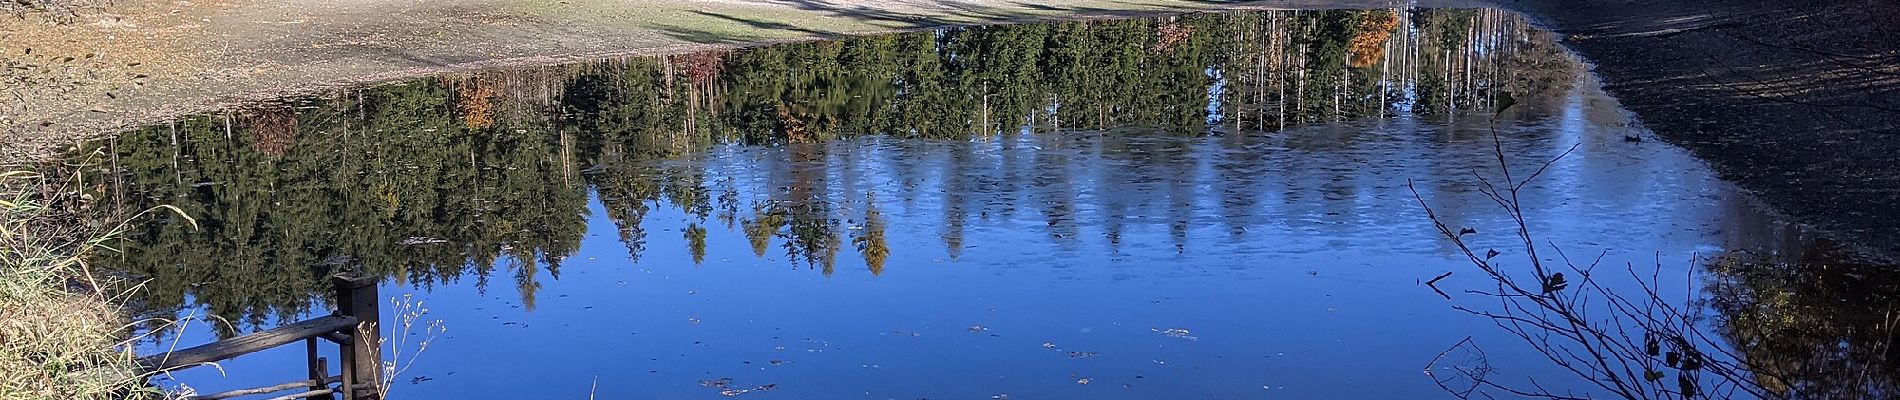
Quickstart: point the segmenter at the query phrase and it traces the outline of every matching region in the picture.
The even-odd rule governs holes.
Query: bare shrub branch
[[[1494,124],[1492,134],[1498,177],[1474,173],[1481,192],[1511,219],[1520,257],[1502,257],[1497,249],[1478,249],[1466,238],[1477,230],[1447,225],[1410,181],[1408,187],[1440,235],[1450,241],[1468,262],[1492,282],[1492,290],[1462,290],[1463,295],[1492,299],[1491,306],[1481,308],[1453,305],[1454,309],[1491,320],[1496,327],[1527,344],[1551,363],[1588,383],[1589,393],[1554,390],[1527,376],[1525,384],[1506,384],[1470,337],[1457,343],[1429,363],[1427,372],[1444,391],[1462,399],[1492,397],[1489,392],[1525,398],[1570,399],[1599,397],[1596,392],[1620,399],[1719,399],[1739,396],[1769,399],[1807,398],[1796,389],[1764,387],[1763,380],[1789,381],[1747,361],[1704,327],[1706,319],[1692,289],[1681,299],[1667,299],[1658,288],[1663,264],[1659,254],[1653,269],[1640,270],[1632,263],[1623,268],[1637,287],[1613,288],[1597,277],[1605,252],[1583,261],[1574,259],[1555,243],[1538,244],[1519,197],[1524,187],[1577,148],[1573,146],[1521,178],[1513,171]],[[1455,354],[1464,354],[1467,365],[1450,365]],[[1692,259],[1687,282],[1694,282],[1696,267]],[[1505,267],[1507,261],[1521,261],[1525,266]],[[1554,253],[1556,258],[1546,262],[1545,253]]]

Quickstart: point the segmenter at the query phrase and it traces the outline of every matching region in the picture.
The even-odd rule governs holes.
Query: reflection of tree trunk
[[[561,174],[564,185],[571,188],[574,187],[574,176],[577,172],[574,161],[574,144],[570,132],[566,129],[555,128],[560,129],[558,134],[559,144],[559,155],[561,167]]]
[[[1420,72],[1419,61],[1423,46],[1420,32],[1413,30],[1417,28],[1416,21],[1412,19],[1412,13],[1407,13],[1408,45],[1407,50],[1406,73],[1404,79],[1407,83],[1408,91],[1412,93],[1414,101],[1418,95]]]
[[[718,78],[724,73],[726,52],[722,51],[708,51],[675,56],[665,58],[668,74],[666,79],[670,88],[675,69],[671,66],[678,65],[678,73],[683,73],[688,79],[685,107],[685,117],[681,124],[682,134],[691,134],[697,130],[698,109],[703,107],[709,110],[714,108],[713,99],[716,94]]]
[[[1286,127],[1286,73],[1289,62],[1285,53],[1286,37],[1289,32],[1282,32],[1282,28],[1275,28],[1273,32],[1276,40],[1274,47],[1277,61],[1275,70],[1276,80],[1275,86],[1277,91],[1275,108],[1278,114],[1276,118],[1277,130],[1283,131]],[[1294,15],[1297,16],[1297,10]]]
[[[1275,44],[1276,35],[1273,28],[1277,13],[1268,13],[1267,17],[1266,30],[1262,32],[1267,38],[1266,48],[1262,49],[1256,57],[1253,82],[1255,89],[1254,97],[1251,103],[1254,107],[1256,118],[1257,127],[1264,130],[1267,125],[1265,119],[1264,108],[1266,104],[1266,67],[1271,60],[1267,49],[1272,48]]]
[[[171,162],[171,171],[174,171],[175,184],[183,186],[182,172],[179,166],[179,161],[181,149],[179,146],[177,120],[168,121],[168,129],[170,136],[170,148],[172,149]]]
[[[1457,85],[1454,85],[1452,78],[1452,49],[1444,49],[1444,99],[1446,99],[1446,107],[1453,115],[1457,110]]]
[[[978,135],[987,136],[990,134],[989,127],[989,105],[990,95],[987,91],[987,83],[984,90],[981,95],[981,111],[980,115],[979,126],[976,132]]]
[[[1061,109],[1063,105],[1060,93],[1053,96],[1054,109],[1056,112],[1050,113],[1049,117],[1051,121],[1051,132],[1060,132],[1061,128],[1061,122],[1060,118],[1061,114]]]
[[[1346,80],[1350,77],[1351,71],[1343,62],[1339,74],[1334,80],[1335,86],[1333,96],[1333,110],[1332,114],[1334,123],[1342,120],[1342,105],[1346,90]]]
[[[1227,105],[1230,109],[1221,114],[1232,118],[1232,131],[1240,132],[1244,116],[1242,112],[1244,105],[1250,103],[1245,99],[1246,94],[1230,85],[1229,92],[1234,100]],[[1242,64],[1253,54],[1247,52],[1247,37],[1251,29],[1235,29],[1233,40],[1239,48],[1234,57],[1228,59],[1228,64]],[[1229,72],[1234,75],[1233,81],[1237,83],[1246,81],[1248,71],[1244,69],[1236,69]]]
[[[1381,73],[1378,88],[1377,104],[1378,110],[1378,118],[1382,119],[1386,117],[1386,96],[1389,88],[1392,42],[1390,37],[1383,43],[1381,53]]]

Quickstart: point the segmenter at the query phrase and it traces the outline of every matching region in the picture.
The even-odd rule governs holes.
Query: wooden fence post
[[[382,380],[382,364],[380,356],[381,339],[380,310],[381,299],[378,293],[378,280],[345,272],[333,278],[337,294],[337,314],[356,318],[359,322],[348,343],[339,344],[343,380],[341,389],[344,399],[377,399]],[[360,391],[358,385],[366,386]]]
[[[305,339],[307,356],[306,365],[309,378],[312,380],[313,384],[306,389],[311,391],[316,391],[326,389],[328,384],[325,380],[328,374],[323,358],[318,356],[318,337],[315,336]],[[310,399],[317,399],[320,397],[311,397]],[[327,396],[321,398],[329,398]]]

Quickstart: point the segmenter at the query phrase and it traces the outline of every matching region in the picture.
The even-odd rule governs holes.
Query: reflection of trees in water
[[[254,139],[252,143],[254,149],[259,153],[273,158],[282,157],[288,153],[295,137],[297,123],[295,113],[287,107],[270,107],[257,109],[249,121]]]
[[[853,239],[853,243],[864,259],[866,266],[873,275],[881,274],[890,251],[885,238],[885,225],[882,216],[877,210],[874,196],[868,196],[865,205],[865,213],[860,231]]]
[[[498,259],[509,259],[518,271],[553,266],[577,248],[586,188],[560,180],[568,163],[547,121],[498,119],[495,129],[468,131],[454,118],[448,94],[438,85],[406,85],[353,94],[299,110],[293,143],[281,158],[258,150],[257,141],[274,140],[258,133],[284,129],[255,127],[217,117],[193,118],[128,134],[110,144],[128,204],[175,204],[204,222],[199,230],[163,223],[143,224],[125,238],[126,255],[99,261],[113,269],[152,279],[140,300],[160,309],[183,305],[187,295],[220,316],[252,324],[308,309],[313,294],[324,292],[323,271],[349,265],[425,286],[457,278],[473,267],[482,280]],[[531,277],[519,286],[532,289]]]
[[[635,58],[553,68],[466,74],[347,92],[240,115],[195,117],[127,133],[109,144],[128,210],[166,203],[182,207],[202,223],[200,231],[165,223],[144,224],[124,239],[125,254],[99,263],[130,275],[151,278],[140,300],[155,310],[177,309],[190,302],[251,327],[308,309],[326,286],[320,277],[338,268],[356,268],[425,287],[471,277],[484,289],[493,274],[507,273],[528,308],[543,277],[557,278],[562,261],[577,251],[585,230],[588,196],[595,193],[635,262],[645,251],[649,232],[640,224],[657,207],[671,205],[693,218],[683,235],[695,263],[704,259],[709,216],[744,234],[760,257],[777,241],[788,257],[831,273],[849,221],[864,216],[850,243],[878,273],[891,250],[883,243],[884,221],[871,203],[856,211],[834,199],[863,194],[838,190],[821,165],[838,158],[816,143],[787,146],[788,157],[751,167],[772,172],[764,182],[709,182],[695,155],[715,143],[800,143],[867,135],[994,140],[998,132],[1139,127],[1200,135],[1214,123],[1234,130],[1384,115],[1403,110],[1436,115],[1486,102],[1496,88],[1557,76],[1567,83],[1577,67],[1556,45],[1518,18],[1490,10],[1351,10],[1198,14],[1151,20],[1098,21],[966,28],[657,58]],[[953,258],[964,248],[964,225],[972,215],[1014,215],[1017,204],[971,194],[1013,190],[1038,209],[1051,239],[1071,247],[1079,235],[1077,194],[1118,191],[1077,173],[1068,150],[1094,145],[1054,135],[1028,141],[1064,151],[1038,152],[1004,167],[1017,180],[944,175],[942,241]],[[1164,197],[1115,199],[1120,210],[1099,213],[1118,227],[1129,212],[1168,219],[1178,247],[1185,247],[1194,188],[1183,182],[1151,182]],[[1089,158],[1189,173],[1185,142],[1110,143]],[[889,193],[902,203],[937,190],[914,162],[883,166],[906,186]],[[1223,165],[1221,175],[1256,175],[1245,154],[1229,154],[1242,165]],[[973,168],[969,154],[949,154],[956,168]],[[1222,200],[1237,210],[1258,201],[1242,196]]]
[[[1717,313],[1717,325],[1744,360],[1758,370],[1757,379],[1761,386],[1789,397],[1823,399],[1886,399],[1900,392],[1900,365],[1893,348],[1900,308],[1900,274],[1888,266],[1867,265],[1824,241],[1807,240],[1805,245],[1785,254],[1765,255],[1734,253],[1717,257],[1706,265],[1713,277],[1706,287],[1710,307]]]
[[[1198,135],[1210,128],[1245,130],[1409,112],[1431,116],[1484,106],[1499,87],[1515,93],[1525,109],[1565,93],[1579,71],[1576,62],[1544,33],[1505,13],[1473,10],[1265,12],[1190,15],[1164,20],[1099,21],[960,29],[658,58],[635,58],[566,67],[470,74],[369,89],[222,116],[189,118],[128,133],[108,143],[127,210],[175,204],[199,220],[202,230],[161,222],[141,224],[120,243],[124,255],[94,261],[102,267],[149,280],[138,301],[159,312],[196,304],[246,327],[307,310],[329,287],[321,277],[339,267],[359,268],[420,286],[507,277],[527,308],[544,278],[555,278],[584,237],[588,194],[595,194],[635,263],[650,250],[644,221],[659,207],[676,207],[690,219],[681,233],[693,263],[704,262],[711,230],[739,231],[759,258],[779,255],[831,274],[839,252],[856,250],[872,274],[885,272],[887,219],[865,189],[826,176],[826,165],[853,165],[855,153],[802,143],[750,167],[766,179],[713,181],[695,158],[715,142],[792,143],[876,134],[999,141],[1000,160],[972,154],[972,146],[903,146],[866,159],[899,186],[876,190],[902,209],[937,207],[942,213],[937,233],[950,258],[963,254],[970,218],[1031,218],[1057,246],[1076,247],[1085,228],[1098,227],[1117,251],[1129,226],[1163,219],[1176,247],[1190,247],[1195,188],[1180,179],[1142,183],[1148,177],[1179,178],[1194,172],[1186,158],[1207,157],[1225,230],[1237,237],[1258,223],[1256,211],[1266,205],[1294,215],[1351,215],[1345,200],[1364,195],[1346,170],[1269,163],[1264,143],[1241,134],[1220,138],[1217,153],[1195,152],[1186,141],[1129,141],[1114,134],[1015,136],[1020,126],[1036,132],[1137,126]],[[1725,332],[1747,359],[1768,369],[1763,381],[1842,399],[1850,393],[1892,393],[1900,376],[1889,350],[1888,312],[1900,304],[1894,273],[1829,258],[1824,248],[1772,263],[1727,256],[1710,268],[1720,278],[1708,287]],[[1295,152],[1321,152],[1352,146],[1353,137],[1308,137],[1278,143]],[[1456,179],[1427,183],[1433,193],[1470,192]],[[1266,196],[1286,185],[1278,205]],[[1295,187],[1266,178],[1302,179]]]

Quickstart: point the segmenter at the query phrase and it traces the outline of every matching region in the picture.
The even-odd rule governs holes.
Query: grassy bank
[[[113,297],[97,289],[104,286],[101,277],[91,276],[83,260],[87,254],[99,250],[111,231],[86,225],[80,215],[89,200],[79,178],[52,179],[26,168],[9,168],[0,178],[0,252],[0,399],[118,399],[144,392],[136,375],[131,350],[123,343],[127,322]]]

